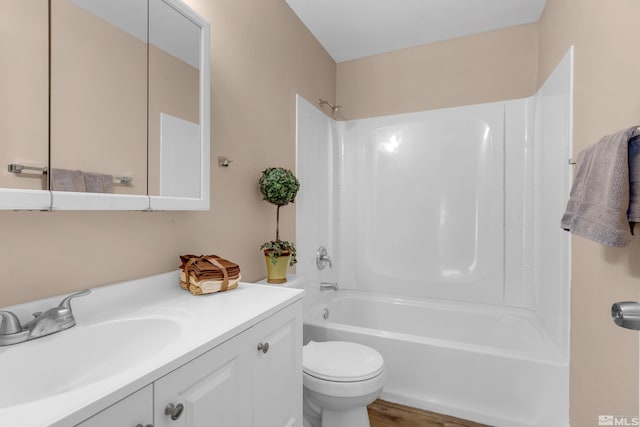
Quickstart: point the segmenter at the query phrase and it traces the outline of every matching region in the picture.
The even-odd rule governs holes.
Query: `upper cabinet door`
[[[210,70],[210,33],[209,24],[179,1],[157,0],[149,3],[149,108],[148,112],[149,158],[149,190],[151,209],[164,210],[205,210],[209,208],[209,158]]]
[[[210,144],[209,138],[210,90],[210,25],[180,0],[0,0],[0,22],[3,33],[0,42],[3,77],[0,81],[0,162],[0,209],[121,210],[209,210]]]
[[[51,153],[50,188],[53,192],[53,209],[148,209],[147,179],[147,0],[57,0],[51,3]]]
[[[49,209],[51,197],[48,191],[46,168],[48,164],[48,57],[48,0],[1,0],[0,5],[0,26],[2,33],[0,40],[0,66],[2,73],[0,86],[0,209]],[[26,166],[33,169],[24,169],[13,173],[9,171],[9,164]]]

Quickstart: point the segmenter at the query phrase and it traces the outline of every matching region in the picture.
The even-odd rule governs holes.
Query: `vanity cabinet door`
[[[302,303],[298,302],[282,310],[158,380],[154,384],[154,427],[197,427],[210,426],[233,427],[289,427],[302,426]]]
[[[245,427],[251,424],[251,374],[250,355],[246,350],[246,336],[240,334],[163,377],[154,383],[155,397],[154,401],[155,427],[199,427],[208,426]]]
[[[120,426],[127,427],[146,426],[153,425],[153,415],[152,411],[153,397],[153,392],[152,385],[149,385],[113,405],[77,425],[77,427],[107,427]]]
[[[255,327],[253,334],[254,356],[253,427],[289,427],[302,425],[302,303],[298,302],[273,315]]]

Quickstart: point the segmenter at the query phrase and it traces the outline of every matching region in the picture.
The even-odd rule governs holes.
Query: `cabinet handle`
[[[170,416],[172,420],[177,420],[181,415],[184,409],[184,405],[180,403],[176,405],[172,404],[174,403],[169,403],[165,408],[165,415],[166,415]]]
[[[265,343],[259,343],[257,347],[258,351],[262,351],[263,353],[267,353],[269,349],[269,343],[267,342]]]
[[[140,424],[138,424],[134,427],[153,427],[153,425],[151,424],[144,425],[139,423]]]

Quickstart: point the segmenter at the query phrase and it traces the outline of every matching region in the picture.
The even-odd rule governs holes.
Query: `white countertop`
[[[28,387],[29,381],[5,380],[1,372],[12,373],[12,365],[36,376],[32,380],[46,382],[46,377],[66,363],[76,363],[80,366],[107,365],[112,361],[123,364],[121,369],[97,381],[81,382],[76,386],[61,384],[60,392],[49,396],[39,396],[37,389],[33,391],[33,400],[28,399],[6,407],[0,399],[0,426],[42,427],[46,425],[67,426],[76,424],[107,407],[298,300],[302,299],[303,290],[241,283],[237,289],[215,294],[195,296],[179,287],[178,271],[122,283],[94,288],[90,295],[74,299],[71,304],[77,324],[72,328],[49,336],[10,346],[0,347],[0,388],[6,388],[0,395],[8,395],[15,387],[16,393],[26,393],[21,388]],[[93,355],[83,347],[82,337],[99,330],[101,325],[123,321],[122,326],[137,319],[147,320],[142,325],[152,324],[154,319],[166,319],[171,331],[167,330],[163,345],[146,352],[135,342],[136,333],[128,334],[126,330],[111,343],[118,351],[117,355]],[[33,311],[43,311],[58,304],[62,296],[6,308],[18,314],[22,323],[29,319]],[[138,349],[143,356],[129,366],[124,358],[136,356]],[[162,337],[163,331],[155,330],[154,334]],[[66,343],[62,350],[58,350],[61,343]]]

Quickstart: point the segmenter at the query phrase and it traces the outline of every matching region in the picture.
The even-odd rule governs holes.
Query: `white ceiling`
[[[354,59],[409,47],[460,37],[467,35],[538,21],[547,0],[285,0],[337,63]]]

